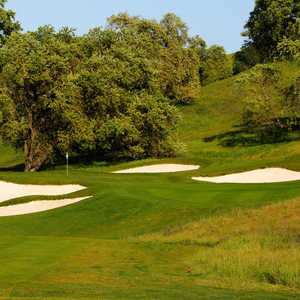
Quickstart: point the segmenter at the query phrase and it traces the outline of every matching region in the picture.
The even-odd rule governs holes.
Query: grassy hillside
[[[184,118],[181,126],[179,132],[181,139],[186,143],[186,153],[182,155],[182,159],[187,161],[198,162],[201,166],[199,173],[204,175],[221,174],[236,171],[271,166],[278,166],[285,167],[295,170],[300,170],[300,161],[298,157],[300,154],[300,133],[296,132],[287,136],[285,141],[274,143],[262,142],[253,134],[248,134],[241,125],[242,121],[241,116],[242,106],[240,93],[235,82],[237,76],[223,81],[219,81],[203,88],[200,92],[199,101],[190,106],[183,107],[182,111]],[[281,87],[288,86],[291,80],[300,76],[300,64],[293,62],[277,64],[283,75],[280,84]]]
[[[202,167],[197,171],[168,174],[111,174],[111,170],[151,163],[158,163],[157,159],[113,165],[106,162],[94,163],[90,165],[71,165],[69,178],[63,166],[33,174],[26,174],[11,167],[22,164],[22,155],[2,145],[0,149],[0,179],[19,183],[56,184],[79,183],[89,188],[86,192],[73,193],[74,197],[84,194],[92,194],[93,198],[60,209],[24,216],[0,218],[0,299],[113,299],[117,300],[150,299],[172,300],[177,299],[243,299],[267,300],[300,299],[299,269],[300,253],[299,235],[300,229],[300,182],[265,184],[217,184],[193,182],[191,176],[220,174],[266,166],[279,166],[300,170],[300,143],[295,136],[289,141],[273,144],[257,144],[239,128],[241,107],[239,96],[232,78],[203,88],[199,100],[195,104],[181,108],[184,117],[178,134],[186,145],[186,151],[177,158],[164,161],[198,163]],[[296,76],[299,69],[295,64],[282,64],[282,70],[289,76]],[[39,199],[36,196],[9,201],[9,204]],[[191,273],[186,272],[190,266]]]

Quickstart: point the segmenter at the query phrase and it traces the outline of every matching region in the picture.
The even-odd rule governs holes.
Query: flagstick
[[[68,166],[68,162],[69,156],[67,152],[66,154],[67,168],[67,177],[69,174]]]

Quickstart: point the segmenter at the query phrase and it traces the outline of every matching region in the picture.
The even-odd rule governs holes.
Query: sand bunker
[[[128,169],[114,172],[112,173],[163,173],[174,172],[189,171],[199,169],[199,166],[193,165],[170,164],[157,164],[159,165],[155,165],[140,167]]]
[[[81,198],[70,199],[58,200],[34,201],[27,203],[8,206],[0,207],[0,217],[9,216],[13,216],[29,214],[39,212],[50,210],[61,207],[76,203],[77,202],[84,200],[91,197],[83,197]]]
[[[268,183],[283,182],[300,180],[300,172],[291,171],[286,169],[278,168],[265,168],[267,169],[262,169],[246,172],[227,175],[223,176],[213,177],[193,177],[194,180],[210,182],[217,183]]]
[[[17,184],[0,181],[0,203],[11,199],[28,196],[54,196],[67,194],[71,193],[85,189],[85,187],[78,185],[27,185]]]

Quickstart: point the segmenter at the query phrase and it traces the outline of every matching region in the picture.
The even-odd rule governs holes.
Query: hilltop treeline
[[[197,95],[200,86],[231,75],[232,69],[224,48],[217,46],[207,48],[205,42],[199,37],[189,38],[187,25],[174,14],[168,14],[159,22],[121,14],[109,17],[106,28],[96,27],[83,36],[77,36],[74,29],[65,27],[57,32],[51,25],[40,27],[34,32],[21,33],[19,24],[14,21],[14,13],[4,10],[5,1],[1,1],[3,24],[9,23],[9,31],[2,30],[0,55],[1,61],[0,133],[4,141],[24,150],[26,171],[37,171],[44,163],[56,161],[67,152],[72,156],[80,156],[108,158],[124,158],[137,159],[149,157],[166,157],[174,155],[181,147],[176,137],[176,127],[180,116],[175,105],[191,103]]]

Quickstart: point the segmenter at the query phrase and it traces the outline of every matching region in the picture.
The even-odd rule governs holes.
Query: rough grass
[[[232,215],[224,217],[214,217],[204,220],[169,229],[158,234],[147,235],[139,238],[144,241],[155,241],[170,244],[195,245],[199,249],[185,262],[193,268],[193,276],[198,277],[199,283],[206,284],[212,282],[219,287],[239,287],[258,288],[258,286],[270,286],[275,290],[288,288],[296,290],[300,290],[300,198],[291,201],[285,202],[253,210],[241,211],[236,211]]]

